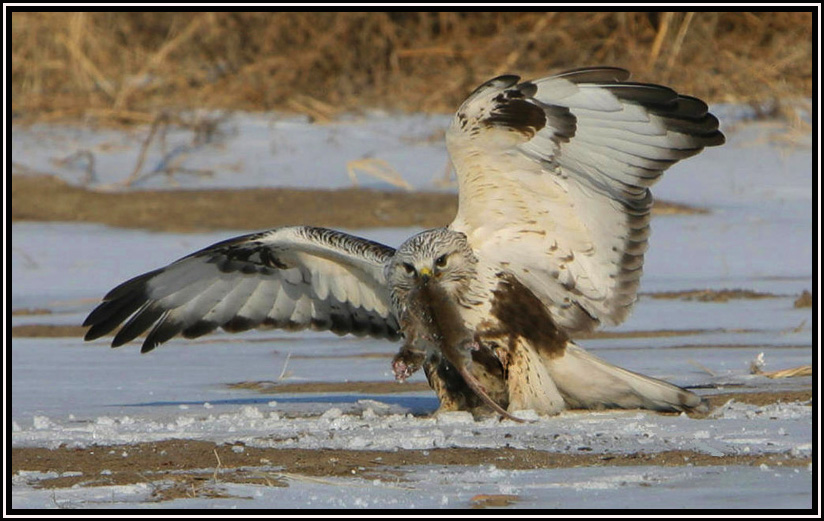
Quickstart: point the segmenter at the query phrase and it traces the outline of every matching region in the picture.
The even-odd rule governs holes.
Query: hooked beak
[[[433,274],[430,268],[426,267],[423,267],[419,272],[420,277],[422,280],[422,282],[426,282],[431,278]]]

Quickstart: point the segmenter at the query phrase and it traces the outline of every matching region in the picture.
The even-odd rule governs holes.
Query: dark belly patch
[[[491,313],[498,323],[496,327],[485,331],[480,336],[485,339],[494,339],[505,340],[511,350],[519,337],[524,339],[542,354],[552,357],[563,356],[568,336],[560,330],[554,322],[546,306],[533,293],[512,275],[503,273],[498,275],[501,279],[493,294]]]

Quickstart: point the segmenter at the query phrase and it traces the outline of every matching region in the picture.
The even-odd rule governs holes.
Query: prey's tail
[[[696,394],[664,381],[632,372],[609,363],[591,354],[569,341],[563,355],[544,359],[547,370],[569,408],[601,409],[614,408],[642,408],[660,411],[683,411],[704,413],[709,410],[707,402]]]

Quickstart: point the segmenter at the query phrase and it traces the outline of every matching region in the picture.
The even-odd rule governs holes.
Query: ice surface
[[[11,442],[13,446],[81,446],[185,438],[270,447],[376,449],[511,446],[557,452],[612,454],[685,450],[712,455],[783,454],[804,458],[812,455],[812,406],[796,402],[757,406],[732,401],[704,420],[637,411],[571,412],[525,424],[493,420],[475,421],[462,412],[427,418],[438,405],[432,392],[267,394],[226,385],[242,381],[392,381],[390,363],[396,344],[313,332],[254,331],[236,335],[218,333],[191,341],[176,339],[144,356],[134,343],[112,351],[104,340],[84,344],[81,338],[13,338],[6,354],[11,373]],[[705,392],[716,386],[753,392],[809,387],[812,378],[776,380],[749,374],[749,363],[763,352],[767,371],[811,363],[814,319],[811,308],[793,308],[795,297],[812,287],[812,155],[809,147],[788,146],[770,136],[773,127],[750,123],[730,134],[728,143],[675,166],[655,189],[656,197],[706,207],[711,214],[655,217],[639,303],[618,332],[673,330],[672,336],[628,337],[582,340],[579,344],[616,364]],[[16,508],[122,508],[152,506],[187,508],[466,508],[477,493],[518,495],[513,508],[806,508],[812,504],[812,469],[734,466],[690,467],[602,467],[517,471],[475,466],[405,467],[403,482],[333,478],[313,482],[289,478],[289,488],[219,483],[227,499],[180,499],[159,505],[148,503],[150,486],[82,487],[52,491],[36,489],[37,481],[50,476],[27,473],[12,477],[12,505]],[[417,189],[437,189],[448,158],[437,135],[449,121],[446,117],[374,115],[323,126],[280,116],[236,114],[215,142],[185,156],[184,166],[214,170],[213,177],[175,176],[181,187],[290,186],[328,188],[350,186],[345,162],[369,156],[389,162]],[[169,234],[74,223],[15,223],[11,228],[11,308],[49,308],[51,315],[13,315],[9,325],[44,324],[77,325],[109,289],[126,279],[165,264],[219,240],[251,231]],[[120,132],[53,125],[13,129],[13,162],[79,183],[85,167],[81,161],[58,162],[84,148],[95,153],[98,188],[122,180],[130,173],[148,129]],[[774,293],[775,298],[716,302],[653,299],[648,292],[735,288]],[[395,247],[417,229],[378,229],[355,232]],[[168,149],[190,145],[190,134],[175,130],[168,135]],[[174,188],[164,176],[151,176],[134,188]],[[146,169],[155,168],[162,159],[159,147],[152,147]],[[359,176],[363,186],[391,188],[385,181]]]
[[[443,133],[450,120],[445,116],[415,115],[400,117],[384,113],[373,113],[367,117],[353,117],[327,125],[312,125],[305,118],[270,114],[235,113],[219,126],[220,131],[211,142],[193,146],[193,132],[179,129],[167,132],[163,147],[160,140],[152,142],[145,159],[141,179],[130,187],[136,189],[278,187],[333,189],[353,186],[346,167],[351,160],[374,159],[385,161],[416,189],[439,189],[436,181],[444,177],[448,162]],[[12,138],[12,157],[19,170],[53,173],[73,184],[87,184],[94,188],[111,189],[131,175],[150,131],[149,125],[128,132],[98,128],[79,128],[72,125],[36,124],[28,127],[15,127]],[[358,187],[392,189],[398,186],[361,172],[357,176]],[[171,178],[164,174],[158,175],[173,157],[180,168],[212,172],[207,176],[179,173]],[[88,155],[65,161],[79,151],[86,151],[94,157],[94,181],[86,183]]]

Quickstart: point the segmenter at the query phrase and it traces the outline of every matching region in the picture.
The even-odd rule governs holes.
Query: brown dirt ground
[[[673,451],[645,454],[626,454],[555,453],[537,450],[504,448],[489,449],[453,448],[428,450],[364,451],[257,448],[238,443],[224,444],[202,441],[177,439],[125,445],[99,445],[83,448],[11,448],[11,472],[29,471],[73,473],[69,475],[36,481],[38,487],[55,488],[153,483],[152,500],[160,501],[189,497],[226,497],[219,487],[220,483],[246,483],[273,486],[289,486],[289,480],[317,481],[329,477],[353,477],[371,480],[377,479],[403,486],[404,474],[399,465],[490,465],[509,470],[559,468],[585,466],[625,466],[734,465],[807,466],[812,459],[795,457],[785,454],[765,455],[715,456],[689,451]],[[729,393],[710,396],[713,406],[721,405],[730,399],[763,404],[783,400],[811,400],[811,390],[789,393]],[[475,507],[495,506],[517,501],[517,497],[478,497],[471,501]],[[288,392],[299,392],[291,387]]]
[[[794,302],[794,307],[799,308],[812,307],[812,295],[810,291],[805,290]]]
[[[73,475],[37,481],[39,486],[45,488],[65,488],[75,486],[100,486],[155,482],[158,486],[156,499],[160,500],[204,494],[209,485],[223,482],[250,483],[274,486],[288,486],[288,479],[335,477],[353,477],[403,483],[403,472],[396,467],[408,465],[492,465],[505,470],[543,469],[588,466],[629,466],[732,465],[807,466],[812,460],[784,455],[728,456],[719,457],[688,451],[673,451],[651,454],[610,455],[581,453],[573,454],[508,448],[488,449],[454,448],[448,449],[381,451],[368,450],[360,451],[321,449],[275,449],[244,446],[242,452],[231,449],[244,444],[216,444],[212,442],[189,440],[170,440],[130,445],[96,446],[72,449],[12,448],[12,472],[27,471],[71,471]]]
[[[100,223],[120,227],[179,232],[192,232],[218,229],[251,230],[298,224],[350,228],[419,226],[426,227],[442,226],[450,222],[457,210],[457,198],[453,194],[409,192],[385,192],[363,189],[349,189],[329,191],[265,188],[233,190],[204,190],[97,192],[70,185],[52,176],[12,176],[12,221],[72,221]],[[232,211],[215,211],[226,207]]]
[[[72,185],[52,176],[12,175],[12,221],[68,221],[91,222],[129,228],[142,228],[160,231],[191,232],[219,229],[252,230],[299,224],[331,227],[354,228],[419,226],[428,228],[447,225],[457,213],[457,196],[451,193],[383,191],[356,188],[328,191],[273,188],[226,190],[193,190],[106,192],[93,191]],[[654,213],[662,214],[707,213],[703,209],[656,200]],[[229,207],[232,211],[214,211]]]
[[[777,298],[782,296],[777,294],[759,292],[741,289],[728,289],[716,290],[702,289],[700,290],[693,290],[664,292],[646,293],[642,295],[655,299],[670,299],[695,300],[705,302],[725,302],[734,299],[754,299]]]

